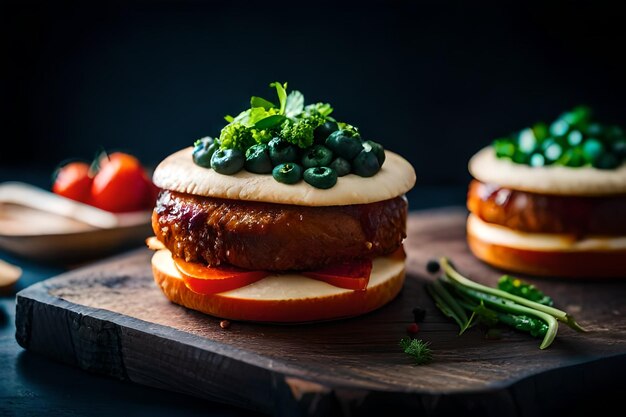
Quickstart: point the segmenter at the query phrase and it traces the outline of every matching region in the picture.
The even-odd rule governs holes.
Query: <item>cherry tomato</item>
[[[220,266],[212,267],[206,266],[196,263],[187,262],[180,258],[174,258],[175,264],[182,276],[187,288],[196,293],[207,295],[219,293],[243,287],[266,277],[269,273],[262,271],[241,269],[233,266]]]
[[[113,212],[128,212],[148,209],[146,203],[149,199],[152,191],[149,185],[150,181],[147,177],[143,167],[137,158],[126,153],[116,152],[101,160],[99,170],[93,179],[91,190],[91,204],[101,209]]]
[[[90,196],[92,184],[92,179],[89,174],[89,165],[84,162],[71,162],[61,167],[57,170],[52,189],[54,193],[86,204],[90,201]]]
[[[331,285],[342,288],[360,291],[364,291],[367,287],[371,273],[372,267],[372,260],[357,260],[329,266],[318,270],[300,272],[304,276],[323,281]]]

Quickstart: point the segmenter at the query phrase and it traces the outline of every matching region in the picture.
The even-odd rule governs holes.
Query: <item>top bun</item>
[[[473,156],[469,162],[469,170],[473,177],[484,183],[493,184],[512,189],[543,194],[556,195],[585,196],[596,196],[622,194],[626,193],[626,163],[614,170],[605,170],[589,167],[574,168],[561,166],[554,166],[535,167],[514,163],[508,160],[496,158],[494,147],[489,146],[483,149]]]
[[[222,175],[213,170],[197,166],[192,159],[192,146],[181,150],[169,156],[158,165],[153,175],[153,181],[160,188],[195,195],[220,198],[308,206],[333,206],[357,204],[366,204],[386,200],[403,195],[415,185],[416,177],[414,169],[409,162],[397,154],[386,150],[386,160],[379,172],[373,176],[366,178],[351,174],[339,178],[335,186],[326,190],[313,187],[303,181],[293,185],[289,185],[278,182],[270,175],[255,174],[243,170],[233,175]]]

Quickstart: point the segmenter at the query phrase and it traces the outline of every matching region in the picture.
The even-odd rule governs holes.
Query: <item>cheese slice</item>
[[[298,274],[290,273],[288,274],[274,274],[246,286],[218,294],[222,297],[239,299],[270,300],[287,300],[339,296],[352,293],[354,290],[336,287],[325,282],[306,277]],[[403,259],[388,257],[378,257],[373,260],[373,266],[367,290],[383,285],[387,281],[395,278],[405,271],[405,263]],[[170,251],[163,249],[156,252],[152,262],[171,277],[182,280],[182,276],[172,260]]]
[[[569,252],[584,251],[605,251],[622,250],[626,249],[626,236],[589,236],[582,239],[577,239],[575,235],[559,234],[548,234],[520,232],[503,226],[485,222],[475,215],[470,214],[467,223],[467,233],[485,242],[497,245],[522,249],[531,249],[535,251],[565,251]]]

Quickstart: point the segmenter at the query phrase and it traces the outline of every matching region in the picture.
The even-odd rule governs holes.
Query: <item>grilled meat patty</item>
[[[626,235],[626,195],[622,194],[611,196],[598,196],[592,197],[547,195],[510,189],[474,180],[469,185],[467,206],[470,211],[486,222],[500,225],[515,230],[531,233],[551,233],[570,234],[576,236],[596,235],[619,236]]]
[[[160,193],[152,218],[153,229],[158,239],[176,256],[191,262],[198,262],[210,265],[230,264],[242,268],[278,271],[315,269],[331,264],[357,258],[371,258],[392,253],[399,247],[406,236],[407,203],[405,198],[399,197],[375,203],[345,206],[313,207],[233,200],[198,196],[165,190]]]

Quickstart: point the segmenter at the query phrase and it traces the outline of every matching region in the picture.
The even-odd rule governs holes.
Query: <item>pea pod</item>
[[[511,294],[517,295],[543,305],[552,306],[554,303],[551,297],[547,296],[540,290],[533,285],[523,281],[518,278],[507,275],[503,275],[498,281],[498,288]]]
[[[464,287],[491,295],[498,297],[502,299],[511,301],[525,307],[544,313],[553,317],[560,321],[564,322],[576,331],[585,332],[585,329],[580,326],[571,315],[563,311],[550,306],[543,305],[516,295],[508,293],[499,289],[488,287],[467,279],[454,269],[447,258],[443,257],[440,261],[441,266],[447,277],[459,287]]]

